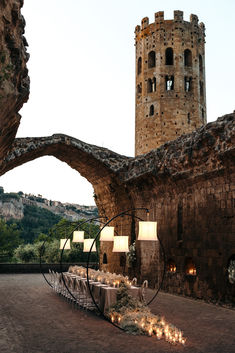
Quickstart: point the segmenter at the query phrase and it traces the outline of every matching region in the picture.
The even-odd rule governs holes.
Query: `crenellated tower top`
[[[167,141],[172,140],[184,133],[190,132],[206,123],[205,67],[205,27],[203,23],[198,23],[198,17],[192,13],[190,16],[190,21],[184,21],[183,15],[183,11],[174,11],[174,19],[170,20],[164,20],[164,11],[155,12],[155,22],[150,24],[148,17],[143,18],[140,25],[136,26],[135,30],[136,60],[136,132],[135,145],[136,155],[146,153],[153,149],[158,147]]]
[[[136,34],[143,31],[146,29],[152,30],[151,29],[156,27],[156,25],[160,27],[165,24],[175,24],[177,23],[185,25],[191,25],[192,29],[196,29],[200,28],[202,32],[201,34],[204,40],[205,34],[205,26],[203,22],[199,23],[198,25],[199,20],[197,15],[193,14],[190,15],[190,22],[186,21],[184,21],[183,12],[183,11],[176,10],[175,12],[174,10],[174,19],[172,20],[165,20],[164,17],[164,11],[160,11],[155,13],[155,22],[151,24],[149,24],[149,19],[148,17],[144,17],[141,22],[141,26],[137,25],[135,31]],[[148,31],[143,32],[145,33],[141,33],[144,35],[148,35],[147,33]]]

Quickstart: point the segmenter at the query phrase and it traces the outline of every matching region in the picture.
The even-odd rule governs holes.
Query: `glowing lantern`
[[[147,221],[141,221],[143,222],[139,222],[139,229],[138,240],[142,240],[157,241],[157,222]]]
[[[113,252],[129,252],[128,240],[128,236],[114,236]]]
[[[73,234],[73,239],[72,241],[77,243],[81,242],[82,244],[84,241],[84,231],[74,231]]]
[[[84,239],[84,247],[83,252],[90,252],[91,249],[91,252],[95,252],[96,250],[96,243],[95,243],[93,238],[89,239]],[[94,241],[94,245],[93,243]],[[91,248],[92,246],[92,250]]]
[[[108,226],[107,226],[103,229],[102,230],[100,236],[100,241],[113,241],[114,239],[114,227]]]
[[[70,239],[66,240],[68,239],[60,239],[60,249],[69,250],[70,250]]]

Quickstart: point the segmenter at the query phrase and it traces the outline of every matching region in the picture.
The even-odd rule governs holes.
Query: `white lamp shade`
[[[129,252],[128,240],[128,236],[114,236],[113,252]]]
[[[66,240],[68,239],[60,239],[60,249],[69,250],[71,249],[70,244],[70,239]]]
[[[143,221],[144,222],[139,222],[139,229],[138,240],[147,240],[156,241],[158,240],[157,235],[157,222]]]
[[[84,239],[84,245],[83,252],[90,252],[90,248],[91,250],[91,252],[95,252],[96,250],[96,243],[93,244],[93,247],[92,244],[94,240],[95,239]],[[91,247],[91,245],[92,246],[92,250]]]
[[[84,240],[84,231],[74,231],[73,234],[73,239],[72,241],[77,243],[82,242],[83,244]]]
[[[113,241],[114,239],[114,227],[108,226],[106,226],[101,232],[100,237],[100,241]]]

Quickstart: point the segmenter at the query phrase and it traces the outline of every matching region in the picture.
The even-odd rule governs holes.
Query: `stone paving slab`
[[[187,340],[185,347],[179,345],[173,346],[163,340],[159,341],[155,338],[129,335],[119,330],[92,313],[76,309],[54,293],[46,283],[41,275],[35,274],[26,274],[8,275],[0,274],[0,353],[7,353],[143,353],[166,353],[170,352],[199,353],[235,353],[235,310],[228,309],[201,302],[164,293],[160,293],[151,308],[154,313],[164,315],[166,320],[183,330]]]

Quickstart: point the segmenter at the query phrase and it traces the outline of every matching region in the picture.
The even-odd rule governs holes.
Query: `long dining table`
[[[111,306],[116,303],[117,299],[117,294],[119,287],[119,283],[115,283],[115,287],[111,282],[111,284],[103,283],[100,281],[92,279],[89,279],[89,283],[92,294],[98,306],[103,313]],[[128,293],[139,300],[141,300],[141,288],[133,285],[132,286],[131,282],[128,282]],[[67,272],[67,276],[68,275],[72,276],[75,280],[75,278],[79,281],[84,281],[87,285],[87,276],[86,278],[84,271],[82,275],[77,274],[73,271],[74,272]]]

